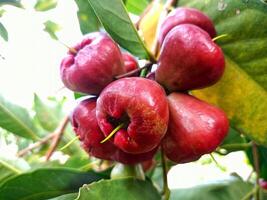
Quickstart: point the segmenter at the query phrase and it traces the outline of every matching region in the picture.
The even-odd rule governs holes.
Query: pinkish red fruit
[[[124,66],[122,56],[119,48],[115,42],[106,34],[102,33],[97,32],[89,34],[78,44],[73,48],[76,52],[72,51],[62,60],[60,70],[62,80],[66,87],[73,91],[89,94],[96,95],[100,93],[103,88],[113,81],[115,76],[122,74],[126,72]]]
[[[212,20],[206,15],[202,12],[196,9],[183,7],[181,7],[175,9],[171,12],[169,14],[165,19],[160,28],[160,31],[158,40],[160,44],[161,45],[169,31],[173,29],[175,26],[183,24],[191,24],[195,25],[199,27],[208,33],[210,36],[212,38],[216,36],[216,31],[213,24]]]
[[[126,72],[130,72],[131,71],[139,68],[138,64],[135,58],[130,54],[129,53],[123,52],[122,55],[123,59]]]
[[[220,47],[214,43],[208,34],[197,26],[188,24],[184,24],[175,27],[168,33],[162,46],[158,63],[158,67],[156,71],[156,81],[165,87],[169,92],[190,90],[202,88],[210,86],[214,84],[222,77],[225,66],[224,56]]]
[[[162,146],[167,157],[172,161],[179,163],[184,163],[194,161],[200,158],[202,155],[210,153],[216,149],[221,143],[227,134],[229,126],[227,118],[223,111],[215,107],[186,94],[176,93],[171,93],[168,98],[170,113],[169,125],[167,133],[164,139],[163,138]]]
[[[98,123],[105,136],[107,136],[119,125],[123,123],[123,127],[113,136],[112,140],[115,145],[123,151],[129,153],[136,154],[148,152],[157,147],[165,134],[167,129],[168,120],[169,114],[167,100],[163,88],[156,82],[144,78],[133,77],[129,78],[123,78],[113,82],[104,89],[97,100],[97,115]]]

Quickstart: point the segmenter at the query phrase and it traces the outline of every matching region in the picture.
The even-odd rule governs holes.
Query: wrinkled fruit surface
[[[88,34],[79,44],[72,48],[77,52],[70,51],[66,57],[62,60],[60,68],[61,79],[66,87],[73,91],[89,94],[99,94],[103,88],[113,81],[115,76],[125,73],[124,65],[121,53],[119,48],[117,45],[108,35],[103,33],[96,32]]]
[[[167,133],[162,143],[163,148],[166,155],[170,160],[177,163],[181,163],[190,162],[198,159],[204,154],[210,153],[216,149],[218,145],[222,142],[226,135],[227,135],[229,126],[227,118],[223,111],[215,107],[186,94],[176,93],[171,93],[168,98],[170,113],[169,125]]]
[[[208,34],[197,26],[188,24],[184,24],[175,27],[167,34],[161,50],[156,73],[156,80],[169,91],[182,91],[202,88],[210,86],[216,83],[220,79],[223,74],[225,66],[224,57],[222,50],[218,45],[214,43]]]
[[[148,152],[157,147],[165,134],[167,129],[169,114],[167,100],[163,89],[157,82],[143,78],[134,77],[130,78],[123,78],[113,82],[104,89],[97,100],[97,117],[99,125],[106,137],[120,124],[124,124],[123,128],[118,131],[113,138],[113,142],[117,147],[126,152],[135,154]]]

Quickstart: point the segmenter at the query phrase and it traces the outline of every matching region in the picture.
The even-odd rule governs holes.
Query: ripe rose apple
[[[156,82],[144,78],[134,77],[129,78],[123,78],[113,82],[104,89],[97,100],[97,115],[98,123],[105,136],[108,136],[118,125],[123,124],[123,127],[113,136],[112,141],[117,147],[126,152],[135,154],[148,152],[158,146],[166,132],[169,113],[167,100],[163,88]]]
[[[119,48],[115,42],[107,35],[103,33],[96,32],[89,34],[78,44],[73,48],[76,52],[72,51],[62,60],[60,68],[61,78],[66,87],[74,91],[78,92],[91,94],[96,95],[100,93],[103,88],[111,82],[112,82],[115,76],[125,73],[125,70],[121,53]]]
[[[260,179],[259,182],[260,187],[265,190],[267,190],[267,181],[263,179]]]
[[[227,118],[223,111],[215,107],[195,98],[195,97],[186,94],[178,93],[171,93],[168,97],[168,101],[169,105],[170,113],[169,125],[167,133],[163,140],[162,144],[165,153],[168,158],[172,161],[179,163],[184,163],[194,161],[200,158],[204,154],[210,153],[216,149],[227,135],[229,126]]]
[[[71,118],[71,122],[74,130],[79,137],[83,147],[90,156],[96,157],[101,159],[118,161],[124,164],[130,164],[130,165],[142,162],[148,160],[152,159],[158,148],[156,148],[146,153],[140,154],[130,154],[126,153],[119,149],[110,141],[103,143],[100,142],[105,138],[98,125],[96,117],[96,98],[90,98],[82,101],[77,105],[72,114]]]
[[[124,52],[122,54],[123,59],[126,72],[130,72],[131,71],[139,68],[138,64],[134,57],[131,54]]]
[[[161,84],[169,91],[181,91],[201,88],[213,85],[220,79],[223,74],[225,66],[224,56],[220,47],[214,43],[208,34],[197,26],[188,24],[182,24],[184,25],[179,25],[174,28],[168,33],[162,46],[158,63],[158,67],[156,71],[156,80]]]
[[[176,26],[182,24],[192,24],[197,26],[206,31],[212,38],[216,36],[216,31],[213,24],[212,20],[206,15],[202,12],[196,9],[183,7],[182,7],[174,9],[172,12],[170,12],[161,25],[160,30],[159,36],[158,40],[160,45],[163,43],[164,39],[170,30],[174,28]]]

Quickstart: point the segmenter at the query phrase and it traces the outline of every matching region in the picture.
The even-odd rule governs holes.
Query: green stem
[[[0,164],[1,164],[5,167],[17,174],[19,174],[23,172],[18,169],[14,167],[8,163],[2,160],[0,160]]]
[[[251,147],[252,147],[252,143],[238,143],[234,144],[226,144],[219,147],[222,149],[224,149],[228,151],[229,152],[242,150],[246,150]]]
[[[255,142],[252,142],[252,152],[253,156],[254,168],[256,172],[256,181],[255,188],[258,188],[259,186],[259,182],[260,170],[259,159],[258,150],[257,146]],[[255,200],[260,200],[259,190],[256,190],[255,194],[254,192],[254,196]]]
[[[124,126],[124,123],[122,123],[118,125],[107,137],[100,142],[101,144],[107,141],[108,140],[118,131]]]
[[[170,190],[168,186],[167,171],[167,164],[166,159],[165,157],[163,148],[161,146],[161,161],[163,173],[163,181],[164,181],[163,185],[164,183],[163,188],[163,199],[165,200],[169,200],[170,196]]]
[[[213,43],[214,42],[222,38],[227,37],[228,37],[228,34],[223,34],[218,36],[217,36],[212,39]]]
[[[254,187],[251,191],[246,194],[241,200],[249,200],[249,199],[253,194],[257,193],[257,192],[259,189],[259,187]]]
[[[79,136],[77,136],[74,138],[66,144],[61,148],[60,147],[60,151],[62,151],[69,147],[69,146],[77,140],[79,139]]]

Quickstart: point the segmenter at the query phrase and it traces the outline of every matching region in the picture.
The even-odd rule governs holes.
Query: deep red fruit
[[[142,162],[148,160],[152,159],[158,148],[153,149],[153,150],[146,153],[140,154],[129,154],[122,151],[115,146],[111,141],[107,141],[101,144],[101,141],[105,138],[98,125],[96,117],[96,98],[89,98],[91,99],[86,99],[80,102],[74,110],[71,117],[71,121],[74,131],[78,135],[83,147],[89,155],[98,158],[108,160],[112,160],[120,162],[124,164],[134,164]]]
[[[160,54],[158,65],[156,72],[156,80],[171,92],[174,91],[180,91],[197,89],[213,85],[220,79],[223,74],[225,66],[224,56],[220,47],[214,43],[208,34],[197,26],[188,24],[184,24],[175,27],[168,33],[163,44]]]
[[[163,43],[164,39],[170,30],[176,26],[182,24],[192,24],[197,26],[206,31],[212,38],[216,36],[216,31],[213,24],[212,20],[206,15],[202,12],[196,9],[183,7],[181,7],[175,9],[171,12],[169,14],[165,19],[160,28],[159,38],[158,39],[160,45]]]
[[[265,179],[260,179],[259,182],[260,187],[265,190],[267,190],[267,181],[263,180]]]
[[[95,95],[100,93],[103,88],[111,82],[112,82],[115,76],[125,73],[125,70],[121,53],[119,48],[113,40],[107,35],[103,33],[95,32],[87,35],[85,39],[83,39],[81,43],[77,44],[74,48],[78,53],[69,52],[67,56],[62,60],[60,70],[61,74],[61,78],[66,87],[74,91],[78,92],[91,94]]]
[[[116,148],[112,143],[113,142],[107,141],[108,142],[102,144],[100,143],[104,138],[104,136],[99,127],[97,122],[96,115],[96,98],[91,98],[82,101],[77,105],[72,114],[71,118],[71,122],[74,130],[81,142],[83,147],[89,154],[90,155],[101,159],[112,160],[112,156],[115,154]]]
[[[169,125],[167,133],[162,143],[163,148],[166,155],[171,161],[178,163],[184,163],[194,161],[200,158],[204,154],[210,153],[216,149],[227,135],[229,126],[227,118],[223,111],[215,107],[186,94],[176,93],[171,93],[168,98],[170,113]]]
[[[134,57],[128,53],[124,52],[122,54],[123,59],[126,72],[130,72],[131,71],[139,68],[138,64]]]
[[[119,124],[123,123],[124,127],[117,132],[113,138],[113,142],[117,147],[126,152],[135,154],[148,152],[158,146],[166,132],[168,121],[169,112],[168,111],[168,105],[164,90],[160,85],[153,81],[144,78],[132,77],[130,78],[124,78],[113,82],[104,89],[97,100],[97,115],[98,123],[105,136],[108,136]]]

